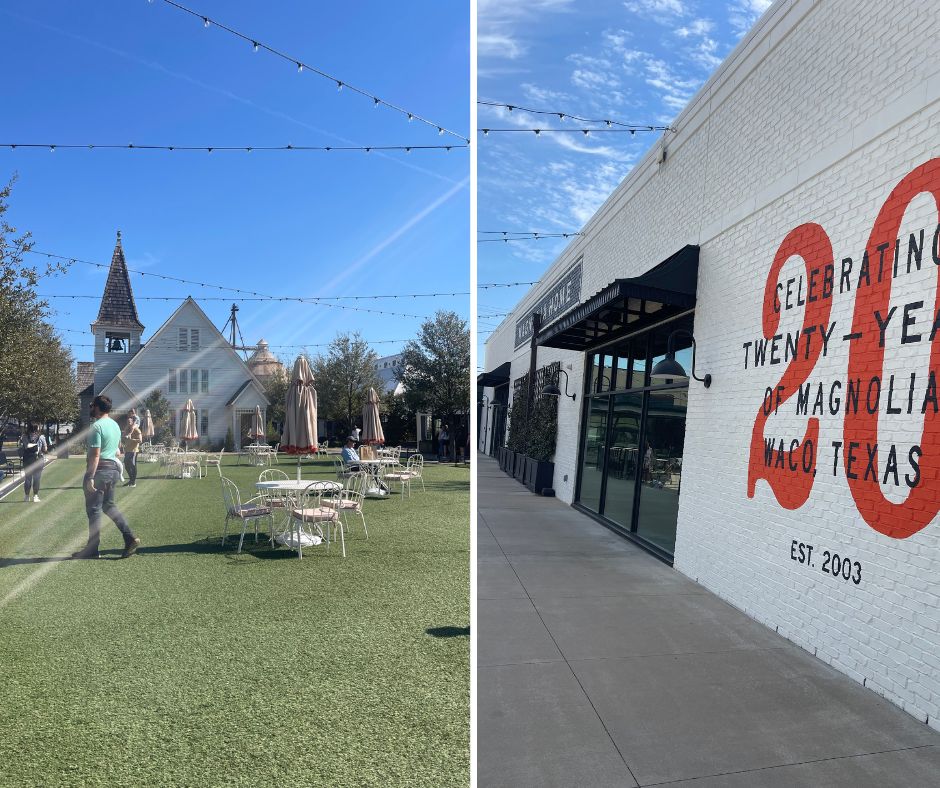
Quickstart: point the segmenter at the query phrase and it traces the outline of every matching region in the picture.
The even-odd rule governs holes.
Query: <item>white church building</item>
[[[140,341],[145,328],[139,319],[122,247],[121,236],[119,232],[97,318],[91,325],[94,340],[93,381],[80,392],[82,418],[87,419],[88,406],[95,395],[102,394],[112,398],[114,413],[121,414],[135,408],[141,413],[144,400],[156,389],[170,402],[169,426],[175,436],[179,434],[181,413],[188,399],[192,399],[196,410],[200,445],[220,447],[230,429],[236,449],[245,441],[252,414],[259,405],[264,416],[269,402],[258,379],[193,298],[188,296],[146,342]],[[79,362],[79,374],[91,372],[89,362]]]

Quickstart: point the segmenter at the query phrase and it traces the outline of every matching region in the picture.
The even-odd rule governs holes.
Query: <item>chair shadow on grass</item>
[[[470,633],[470,627],[442,626],[444,627],[429,628],[425,630],[427,634],[437,638],[469,637]]]

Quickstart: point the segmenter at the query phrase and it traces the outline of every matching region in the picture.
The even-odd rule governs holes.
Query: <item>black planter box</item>
[[[554,466],[554,462],[542,461],[538,461],[531,458],[527,458],[525,474],[525,483],[529,490],[541,496],[544,490],[553,489]]]
[[[516,453],[513,473],[513,477],[520,482],[524,482],[524,475],[528,458],[523,453]]]

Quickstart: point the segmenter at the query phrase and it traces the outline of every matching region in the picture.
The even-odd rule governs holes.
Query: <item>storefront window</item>
[[[609,457],[607,467],[607,479],[604,512],[605,516],[629,529],[632,519],[643,396],[642,392],[614,395],[611,421]]]
[[[628,338],[589,357],[592,384],[589,390],[580,480],[579,504],[600,515],[618,528],[671,555],[674,551],[681,477],[689,378],[649,378],[649,370],[666,356],[668,337],[678,328],[691,332],[693,323],[690,315]],[[672,344],[676,360],[687,372],[691,372],[692,344],[689,335],[679,333]],[[606,394],[614,389],[622,393]]]
[[[681,388],[650,393],[645,427],[637,534],[669,553],[674,553],[683,454],[688,388]]]
[[[594,511],[599,511],[600,498],[606,440],[608,401],[607,397],[596,397],[591,400],[588,414],[581,470],[580,503]]]
[[[691,369],[692,353],[692,342],[690,336],[692,329],[692,318],[688,317],[681,320],[666,324],[653,331],[650,338],[652,360],[651,367],[655,367],[658,362],[666,358],[668,338],[671,333],[677,329],[685,329],[689,334],[681,333],[676,336],[673,345],[676,361],[689,373]],[[689,379],[658,378],[650,380],[650,385],[663,385],[675,383],[687,383]]]

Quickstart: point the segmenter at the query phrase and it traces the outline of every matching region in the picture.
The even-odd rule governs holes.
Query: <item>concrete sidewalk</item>
[[[623,539],[557,500],[537,497],[503,474],[490,458],[478,456],[478,658],[477,771],[479,788],[540,786],[644,786],[669,784],[694,788],[748,788],[764,786],[940,787],[940,735],[867,689],[834,670]]]

